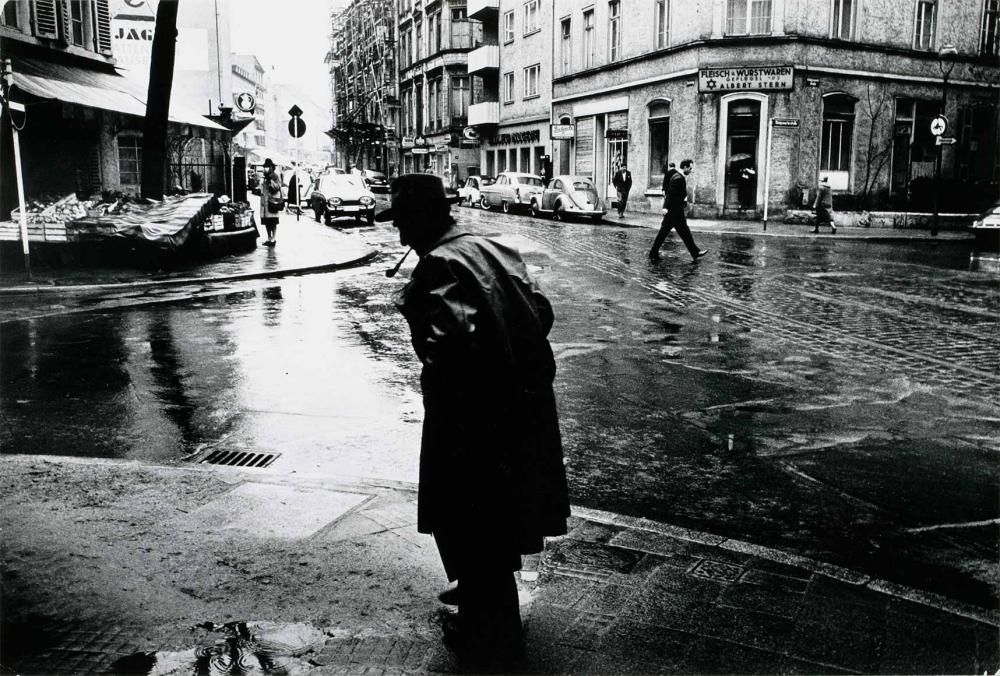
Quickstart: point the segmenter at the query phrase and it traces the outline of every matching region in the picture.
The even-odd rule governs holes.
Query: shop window
[[[575,137],[575,174],[593,177],[594,163],[594,119],[590,117],[577,119]]]
[[[504,45],[514,41],[514,11],[508,11],[503,16],[503,39]]]
[[[514,100],[514,72],[504,73],[503,80],[503,97],[504,103],[512,103]]]
[[[832,0],[831,25],[831,39],[849,40],[853,38],[854,20],[855,0]]]
[[[656,49],[667,47],[670,41],[670,0],[655,0],[654,5],[654,15],[655,45]]]
[[[621,7],[620,0],[613,0],[608,4],[609,14],[608,26],[609,44],[609,61],[613,62],[621,59],[621,46],[622,42],[621,27]]]
[[[529,147],[524,147],[519,150],[519,171],[527,173],[531,171],[530,161],[531,163],[531,151]]]
[[[936,148],[933,136],[930,132],[930,122],[940,109],[940,101],[901,98],[896,100],[896,109],[892,158],[891,189],[894,194],[906,195],[912,181],[916,179],[929,179],[933,177],[936,154]]]
[[[141,185],[142,161],[142,137],[138,135],[118,135],[117,140],[118,154],[119,184],[136,186]]]
[[[855,99],[849,96],[836,94],[826,96],[823,101],[823,121],[821,143],[820,175],[828,177],[833,190],[849,190],[850,174],[852,167],[854,119],[855,115]]]
[[[540,64],[535,64],[524,69],[524,98],[533,98],[538,96],[538,84],[540,69]]]
[[[926,51],[931,51],[934,49],[936,24],[936,0],[918,0],[917,4],[914,34],[914,41],[913,45],[914,49]]]
[[[612,179],[616,172],[624,166],[627,166],[629,153],[628,112],[608,113],[605,118],[605,161],[606,185],[611,185]]]
[[[1000,55],[1000,0],[984,0],[983,20],[982,22],[980,44],[980,54],[986,56],[995,56]]]
[[[571,22],[571,19],[567,18],[561,21],[560,28],[561,39],[560,40],[560,56],[561,74],[566,75],[571,72],[572,62]]]
[[[524,4],[524,35],[526,36],[540,30],[539,25],[539,0],[530,0]]]
[[[649,159],[648,178],[650,188],[655,189],[659,187],[659,182],[666,170],[669,159],[670,102],[660,100],[650,104],[648,113],[649,135],[649,148],[648,155]]]
[[[594,66],[595,54],[594,10],[589,10],[583,13],[583,28],[584,32],[583,39],[583,68],[590,68]]]
[[[726,26],[725,35],[762,35],[771,33],[771,0],[727,0]]]

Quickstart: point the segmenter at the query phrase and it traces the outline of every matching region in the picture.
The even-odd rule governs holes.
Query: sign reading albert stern
[[[699,69],[699,91],[708,93],[719,92],[769,90],[789,90],[794,88],[794,67],[790,65],[782,66],[755,66],[716,68],[705,68]]]

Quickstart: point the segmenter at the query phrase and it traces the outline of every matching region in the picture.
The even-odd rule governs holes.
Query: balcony
[[[499,101],[487,101],[470,105],[468,111],[468,123],[471,126],[484,125],[495,125],[499,123]]]
[[[490,15],[495,16],[499,13],[500,0],[468,0],[467,5],[467,17],[484,20],[490,17]]]
[[[482,71],[499,69],[499,46],[495,44],[491,45],[485,44],[471,51],[468,56],[468,64],[467,69],[469,74],[476,73]]]

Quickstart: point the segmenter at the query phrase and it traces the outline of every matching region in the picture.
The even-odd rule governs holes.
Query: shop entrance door
[[[733,101],[729,106],[727,130],[725,173],[724,208],[728,210],[757,210],[757,180],[758,172],[757,153],[759,142],[760,110],[760,102],[752,100]]]

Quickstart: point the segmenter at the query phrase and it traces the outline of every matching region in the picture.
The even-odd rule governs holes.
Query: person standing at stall
[[[282,193],[282,182],[273,162],[269,157],[264,162],[264,175],[261,181],[261,222],[266,230],[267,238],[264,244],[268,246],[276,246],[276,231],[281,213],[284,209],[284,201]]]

